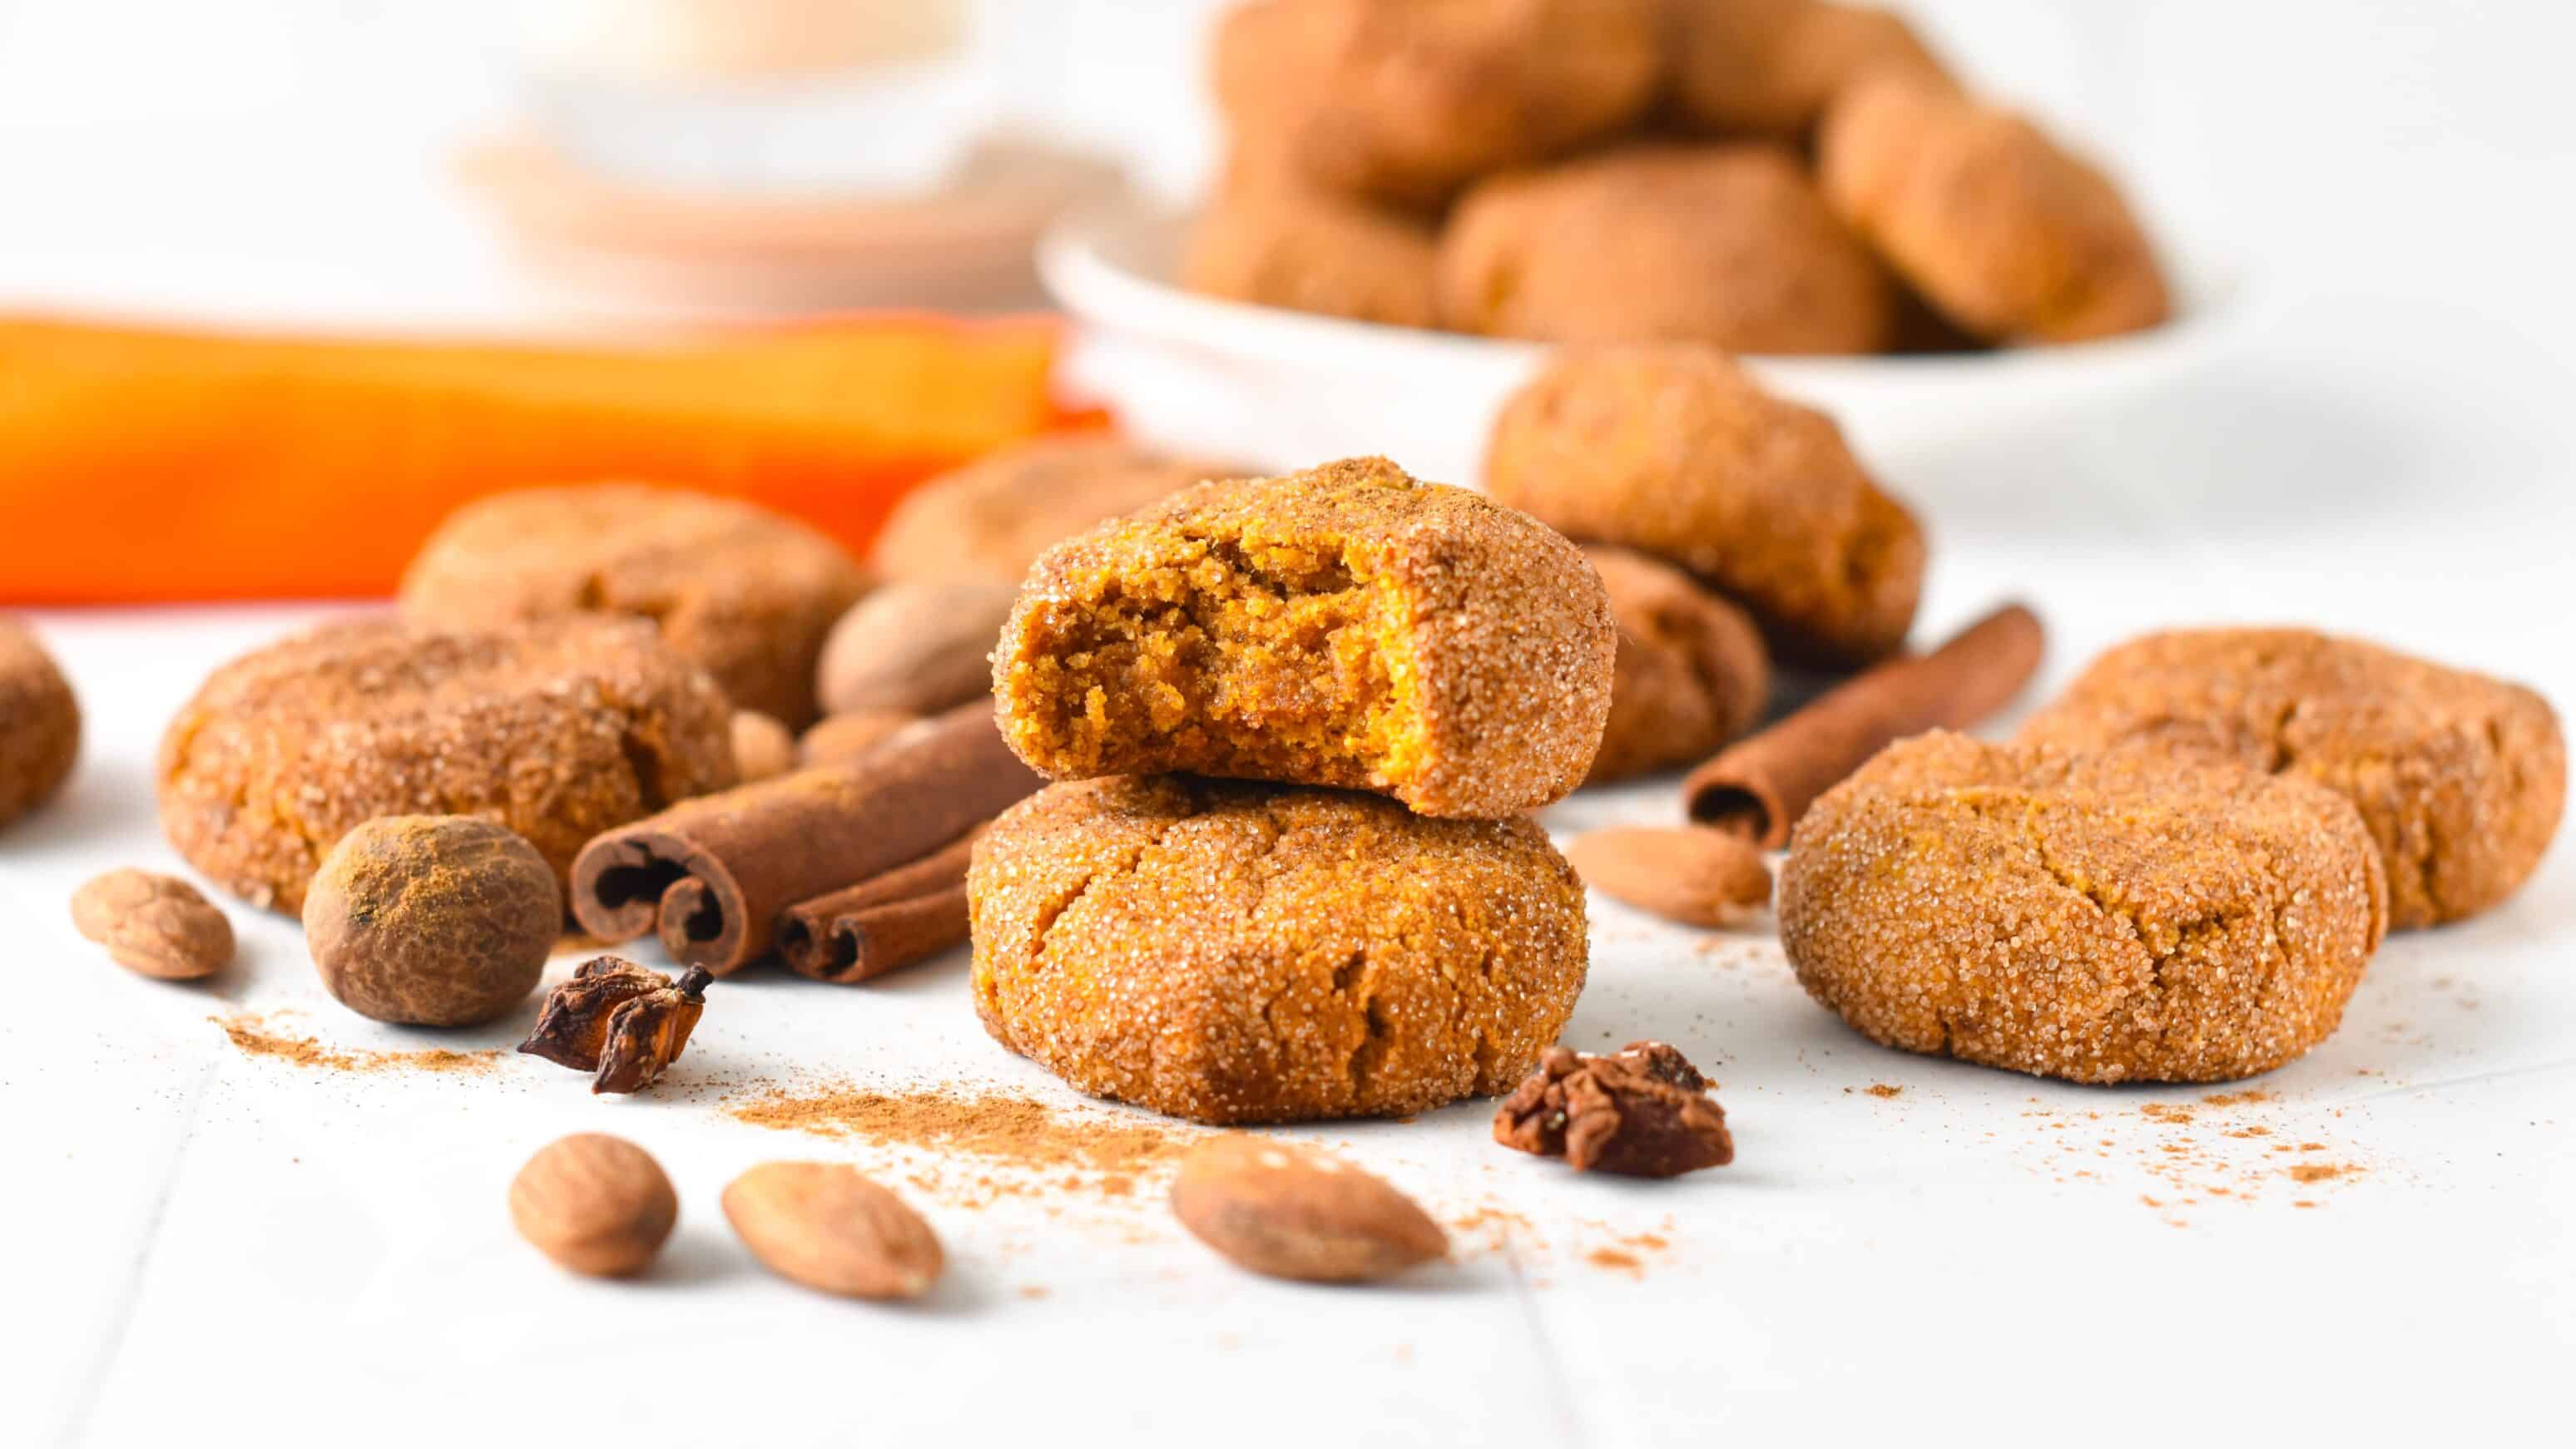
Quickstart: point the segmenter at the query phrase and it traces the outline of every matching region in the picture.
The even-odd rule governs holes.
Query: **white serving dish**
[[[1214,299],[1183,291],[1175,282],[1187,215],[1130,200],[1067,215],[1039,245],[1039,273],[1052,296],[1082,327],[1065,364],[1070,384],[1117,409],[1130,430],[1165,445],[1228,456],[1264,468],[1291,468],[1338,456],[1383,452],[1420,476],[1471,484],[1479,475],[1486,431],[1502,399],[1532,373],[1548,349],[1540,344],[1369,324]],[[2183,307],[2176,321],[2147,333],[2082,345],[1973,354],[1851,358],[1755,357],[1747,361],[1778,390],[1835,414],[1864,456],[1887,458],[1967,433],[2013,425],[2091,398],[2139,387],[2208,361],[2245,322],[2248,296],[2240,277],[2185,250],[2178,268]]]

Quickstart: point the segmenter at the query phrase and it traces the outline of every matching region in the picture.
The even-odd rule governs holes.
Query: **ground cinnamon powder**
[[[1029,1195],[1045,1188],[1087,1188],[1109,1198],[1134,1195],[1138,1179],[1174,1165],[1193,1133],[1144,1121],[1095,1113],[1062,1113],[1034,1099],[1007,1093],[977,1093],[948,1089],[884,1091],[843,1083],[798,1092],[778,1089],[726,1100],[724,1110],[735,1119],[758,1126],[973,1159],[1010,1176],[978,1175],[959,1183],[933,1171],[915,1175],[915,1185],[954,1193],[962,1186],[976,1202],[1006,1195]]]
[[[301,1068],[361,1072],[406,1069],[440,1072],[481,1071],[493,1065],[501,1054],[492,1050],[460,1051],[441,1049],[382,1051],[330,1047],[316,1039],[275,1030],[258,1014],[245,1013],[207,1019],[221,1027],[233,1046],[247,1055],[280,1060]]]

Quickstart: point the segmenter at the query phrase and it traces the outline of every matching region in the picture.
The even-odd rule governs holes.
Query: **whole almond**
[[[811,1162],[770,1162],[751,1168],[725,1188],[721,1206],[737,1234],[764,1265],[789,1280],[829,1293],[863,1299],[912,1298],[925,1293],[944,1268],[944,1257],[936,1234],[922,1218],[889,1191],[871,1182],[848,1165]]]
[[[92,878],[77,890],[70,901],[73,922],[82,935],[107,947],[111,959],[143,975],[166,980],[193,980],[211,975],[230,962],[236,946],[228,918],[191,885],[177,878],[123,867]]]
[[[1565,853],[1586,884],[1627,905],[1683,924],[1704,927],[1732,925],[1748,917],[1771,899],[1772,875],[1758,848],[1737,836],[1713,829],[1625,827],[1595,831],[1576,838]]]
[[[591,1276],[624,1276],[639,1271],[655,1257],[675,1225],[679,1205],[671,1182],[656,1160],[632,1142],[606,1134],[582,1133],[561,1138],[537,1152],[512,1180],[508,1196],[510,1216],[519,1233],[564,1269]]]
[[[818,666],[817,692],[826,714],[888,710],[932,714],[990,692],[990,655],[1018,592],[1013,586],[985,583],[888,583],[854,605],[835,625],[825,643]]]
[[[800,765],[830,764],[854,759],[875,749],[903,730],[919,722],[922,717],[907,711],[874,710],[828,716],[808,729],[796,745]]]
[[[732,748],[741,782],[750,783],[786,773],[797,766],[796,739],[785,725],[767,714],[749,710],[735,710],[731,719]]]
[[[1175,1215],[1189,1231],[1240,1267],[1269,1276],[1316,1282],[1349,1282],[1379,1280],[1447,1254],[1446,1233],[1410,1199],[1378,1177],[1314,1149],[1237,1132],[1212,1138],[1195,1147],[1183,1161],[1170,1196]]]

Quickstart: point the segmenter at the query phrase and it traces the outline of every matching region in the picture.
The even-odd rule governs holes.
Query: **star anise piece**
[[[1613,1055],[1590,1055],[1559,1046],[1544,1053],[1537,1069],[1497,1109],[1493,1129],[1497,1143],[1539,1155],[1564,1157],[1575,1170],[1664,1178],[1732,1161],[1733,1148],[1722,1110],[1706,1093],[1708,1083],[1678,1050],[1663,1042],[1635,1042]]]
[[[572,977],[549,993],[534,1029],[518,1050],[579,1070],[594,1071],[593,1093],[628,1093],[649,1085],[680,1055],[704,1009],[704,989],[714,978],[705,970],[693,967],[676,980],[616,956],[602,956],[577,967]]]

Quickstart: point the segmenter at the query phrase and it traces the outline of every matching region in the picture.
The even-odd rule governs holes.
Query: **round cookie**
[[[2505,899],[2532,874],[2555,832],[2566,794],[2566,749],[2559,722],[2548,702],[2529,688],[2407,656],[2378,646],[2300,629],[2223,628],[2152,633],[2112,649],[2092,663],[2067,691],[2024,725],[2021,742],[2085,753],[2133,743],[2178,754],[2211,753],[2259,770],[2309,779],[2351,800],[2377,844],[2389,879],[2392,927],[2403,930],[2468,917]]]
[[[1035,771],[1058,779],[1174,771],[1380,791],[1427,815],[1496,819],[1559,800],[1579,784],[1598,746],[1609,706],[1616,633],[1598,576],[1570,542],[1530,518],[1462,489],[1418,482],[1384,459],[1362,457],[1276,478],[1208,482],[1051,549],[1031,571],[994,653],[994,685],[1005,740]]]
[[[406,572],[400,598],[406,617],[445,628],[482,628],[587,611],[653,618],[673,650],[704,667],[737,706],[768,714],[793,728],[815,719],[814,666],[825,633],[866,587],[860,572],[836,543],[799,522],[737,500],[624,482],[529,490],[499,495],[460,509],[441,525]]]
[[[1112,778],[1051,787],[1005,813],[976,845],[969,881],[976,1009],[992,1036],[1083,1090],[1203,1123],[1247,1123],[1408,1114],[1511,1088],[1562,1030],[1586,977],[1583,887],[1533,822],[1432,820],[1370,795],[1169,776]]]
[[[1946,317],[1974,336],[1993,341],[2076,342],[2157,326],[2171,314],[2167,286],[2151,245],[2116,186],[2101,170],[2061,148],[2026,119],[1975,102],[1948,86],[1903,73],[1878,73],[1836,98],[1819,137],[1819,179],[1829,203]]]
[[[1017,587],[1037,557],[1055,543],[1109,519],[1120,517],[1201,480],[1240,473],[1231,465],[1174,456],[1111,436],[1046,437],[996,452],[968,466],[927,481],[899,501],[874,543],[871,570],[888,581],[981,582]]]
[[[1631,550],[1590,544],[1582,549],[1601,577],[1618,632],[1610,712],[1586,784],[1597,784],[1701,759],[1748,729],[1760,715],[1768,694],[1769,662],[1755,627],[1741,609],[1701,588],[1683,572]]]
[[[1668,0],[1672,57],[1669,91],[1673,109],[1685,123],[1722,133],[1757,135],[1790,142],[1804,140],[1836,94],[1867,73],[1893,67],[1946,84],[1943,67],[1903,19],[1885,10],[1813,0]]]
[[[1613,131],[1640,114],[1652,100],[1662,67],[1661,0],[1480,0],[1472,5],[1414,0],[1258,0],[1229,11],[1215,32],[1213,67],[1218,102],[1247,149],[1279,156],[1307,181],[1325,188],[1405,204],[1436,204],[1473,178],[1499,168],[1542,160]]]
[[[2298,1057],[2331,1033],[2387,923],[2387,884],[2367,833],[2349,803],[2311,783],[2214,762],[2180,765],[2152,750],[2073,757],[1937,732],[1898,742],[1818,800],[1795,829],[1776,895],[1783,944],[1803,986],[1865,1035],[1890,1046],[2079,1082],[2228,1080],[2270,1070]]]
[[[735,781],[729,704],[705,673],[664,645],[645,621],[585,614],[482,631],[448,631],[384,618],[328,625],[246,655],[216,670],[168,727],[157,768],[162,828],[180,853],[207,876],[257,905],[297,913],[322,856],[350,829],[379,815],[472,815],[527,838],[563,882],[573,857],[592,836]]]
[[[1429,328],[1437,324],[1432,292],[1434,241],[1431,229],[1411,219],[1318,191],[1242,191],[1214,198],[1193,226],[1182,260],[1181,282],[1192,291],[1232,300],[1397,326]]]
[[[1871,482],[1829,417],[1771,396],[1716,349],[1685,345],[1648,345],[1567,352],[1507,400],[1494,426],[1485,464],[1485,492],[1578,540],[1625,545],[1674,562],[1751,612],[1779,654],[1795,662],[1845,667],[1880,659],[1900,647],[1914,617],[1925,561],[1924,537],[1914,517]]]
[[[1848,354],[1884,351],[1892,340],[1897,295],[1888,273],[1822,200],[1795,158],[1771,145],[1639,146],[1483,181],[1462,198],[1441,236],[1435,280],[1443,321],[1459,331],[1559,342],[1693,341],[1753,354]]]
[[[77,700],[51,655],[33,633],[14,619],[0,618],[0,827],[10,823],[53,795],[70,773],[79,753],[81,717]]]

